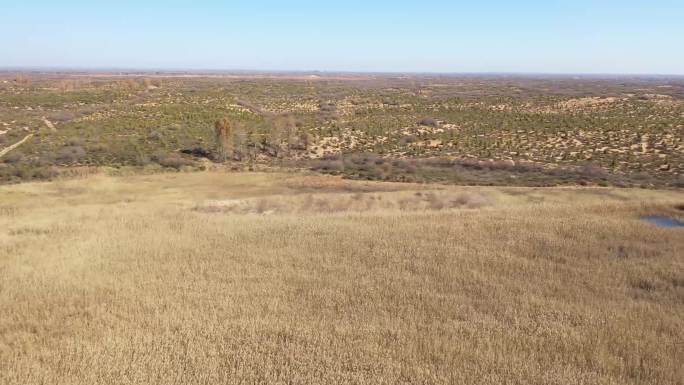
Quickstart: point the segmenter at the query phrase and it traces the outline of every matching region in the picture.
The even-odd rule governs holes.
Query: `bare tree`
[[[276,152],[276,156],[280,155],[282,148],[282,142],[285,141],[287,150],[289,152],[291,146],[296,140],[296,120],[294,116],[290,114],[284,114],[274,117],[269,135],[269,141],[272,147]]]
[[[227,160],[234,152],[234,144],[232,128],[230,122],[226,117],[220,120],[215,122],[215,138],[217,146],[217,160],[222,162]]]
[[[241,160],[248,156],[247,152],[248,142],[248,134],[242,124],[237,124],[233,126],[232,134],[233,138],[233,152],[232,156],[234,159]]]

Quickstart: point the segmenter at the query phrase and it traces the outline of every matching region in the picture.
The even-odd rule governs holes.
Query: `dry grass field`
[[[682,218],[682,190],[590,188],[465,187],[354,181],[304,174],[202,172],[112,177],[105,175],[0,186],[0,384],[438,384],[684,384],[684,229],[660,228],[638,219],[643,214],[664,213]]]

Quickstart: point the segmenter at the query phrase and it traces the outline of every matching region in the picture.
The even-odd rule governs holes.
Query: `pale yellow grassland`
[[[682,191],[573,188],[489,188],[350,182],[333,178],[286,174],[205,172],[123,177],[93,176],[81,179],[0,187],[0,384],[201,384],[258,383],[281,384],[452,384],[683,384],[684,376],[684,228],[659,228],[638,219],[641,214],[660,213],[681,216],[675,205],[684,203]],[[247,202],[244,210],[206,209],[234,199]],[[331,201],[331,205],[308,205],[309,201]],[[408,207],[398,202],[413,199]]]

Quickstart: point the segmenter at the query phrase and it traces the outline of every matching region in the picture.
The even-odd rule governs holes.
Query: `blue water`
[[[660,227],[666,227],[670,228],[675,227],[684,227],[684,223],[676,219],[664,216],[652,215],[648,216],[645,216],[640,219],[642,219],[649,222],[654,224]]]

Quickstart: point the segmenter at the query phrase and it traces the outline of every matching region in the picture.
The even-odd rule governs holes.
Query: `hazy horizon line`
[[[295,69],[263,69],[225,68],[207,68],[155,67],[120,67],[116,66],[110,67],[86,66],[42,66],[26,65],[22,66],[0,66],[0,72],[34,72],[38,71],[45,72],[121,72],[144,73],[157,72],[168,73],[215,74],[237,74],[241,73],[260,74],[271,74],[275,73],[286,74],[316,74],[385,75],[445,75],[449,76],[460,75],[487,75],[510,76],[576,76],[595,77],[599,76],[614,77],[684,77],[684,73],[657,73],[637,72],[633,73],[625,72],[570,72],[536,71],[402,71],[340,70]]]

